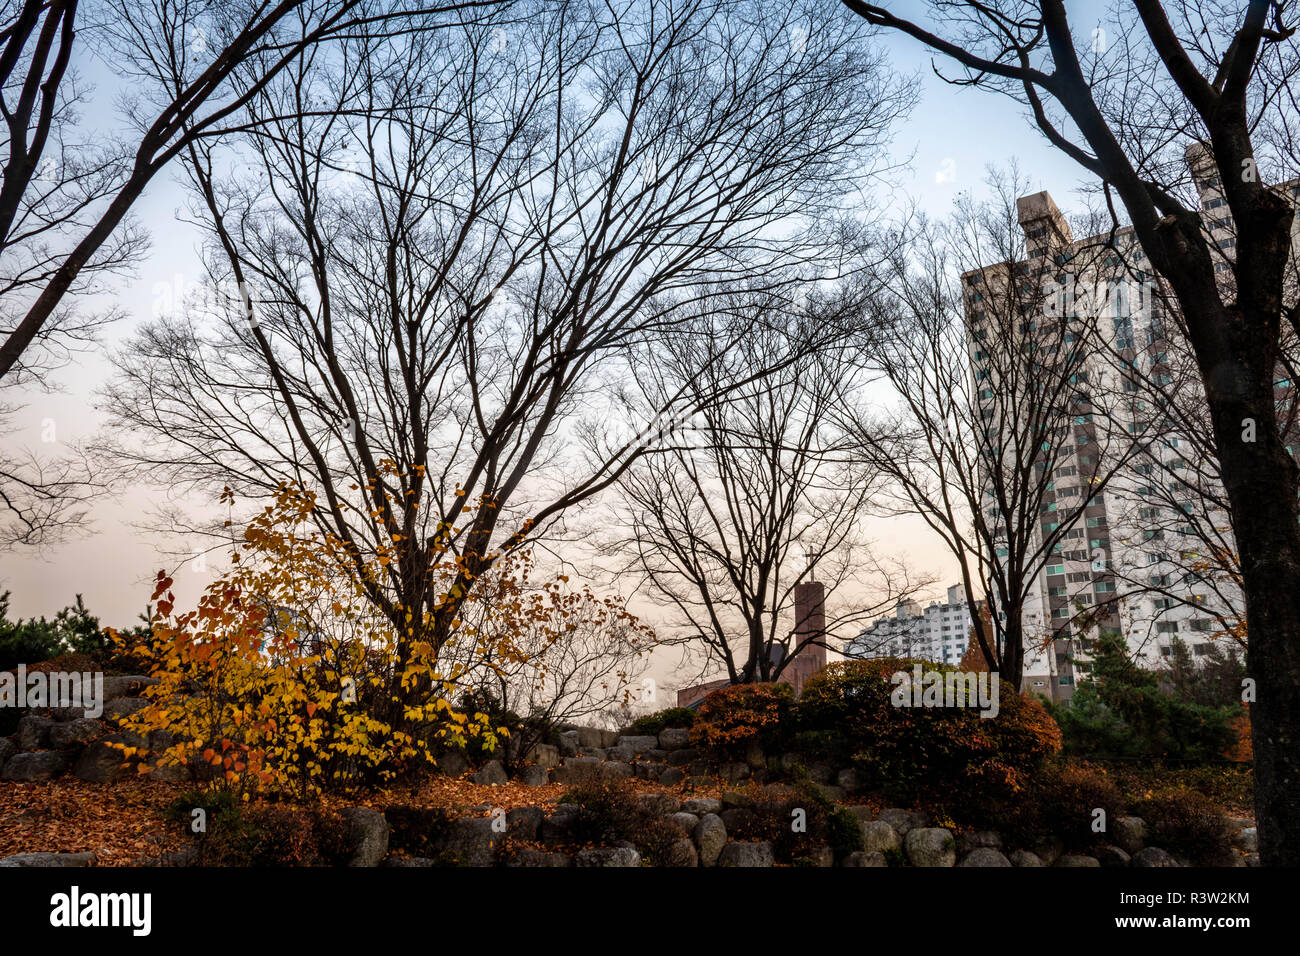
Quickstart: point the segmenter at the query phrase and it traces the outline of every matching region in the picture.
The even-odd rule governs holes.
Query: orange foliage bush
[[[735,684],[710,693],[701,704],[690,732],[690,739],[693,744],[730,750],[740,749],[753,742],[771,739],[780,729],[783,721],[787,719],[794,701],[793,690],[787,683]]]

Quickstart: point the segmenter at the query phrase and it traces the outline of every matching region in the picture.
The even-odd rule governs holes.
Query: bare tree
[[[1294,76],[1297,70],[1296,5],[1286,0],[1252,0],[1246,4],[1139,1],[1118,11],[1114,43],[1093,31],[1091,41],[1078,42],[1063,0],[934,3],[937,23],[925,25],[898,17],[881,5],[845,0],[865,21],[902,31],[957,63],[965,72],[955,82],[989,87],[1026,102],[1044,136],[1117,195],[1152,266],[1169,284],[1184,317],[1207,399],[1241,565],[1249,630],[1248,667],[1256,689],[1252,726],[1262,861],[1271,866],[1300,863],[1300,617],[1300,470],[1286,450],[1276,416],[1275,387],[1281,326],[1300,331],[1300,303],[1287,281],[1294,210],[1292,198],[1269,186],[1296,175]],[[1181,152],[1205,144],[1214,169],[1194,173],[1215,183],[1236,226],[1230,285],[1217,282],[1216,266],[1223,258],[1207,230],[1196,184],[1184,173]]]
[[[496,565],[481,582],[473,601],[465,606],[465,621],[475,640],[450,644],[444,655],[445,666],[455,674],[455,685],[521,718],[505,749],[506,760],[513,765],[528,759],[532,749],[557,724],[596,721],[609,710],[628,703],[643,693],[640,680],[655,644],[655,632],[629,613],[621,596],[598,596],[586,587],[572,587],[564,574],[543,583],[532,579],[533,557],[525,550]]]
[[[855,188],[907,96],[885,72],[854,17],[815,2],[760,8],[730,0],[674,4],[637,0],[602,9],[571,3],[543,4],[505,29],[482,23],[395,39],[354,32],[329,74],[288,70],[247,98],[248,134],[231,155],[197,143],[186,157],[199,217],[208,232],[212,307],[148,324],[125,353],[107,405],[117,424],[144,437],[116,454],[156,479],[183,485],[229,485],[242,495],[261,496],[287,480],[320,491],[319,522],[364,556],[386,549],[388,578],[368,583],[370,597],[405,633],[404,655],[419,641],[439,652],[459,627],[458,611],[479,578],[504,554],[545,533],[569,509],[604,490],[645,448],[637,441],[590,467],[574,460],[569,439],[575,417],[628,369],[628,357],[655,333],[706,309],[722,288],[753,281],[777,291],[837,255],[836,233],[825,228]],[[435,570],[451,565],[456,571],[445,588]],[[299,102],[319,103],[314,111],[284,109]]]
[[[1087,600],[1091,605],[1095,588],[1114,587],[1108,566],[1110,543],[1097,501],[1111,475],[1130,456],[1131,441],[1099,425],[1109,416],[1114,397],[1095,365],[1104,348],[1097,334],[1095,304],[1082,296],[1067,307],[1054,286],[1055,267],[1042,253],[1030,254],[1015,200],[1023,185],[1015,173],[991,177],[997,198],[981,205],[964,200],[945,224],[917,223],[915,242],[890,260],[884,287],[870,306],[893,330],[883,348],[859,351],[863,361],[879,365],[899,404],[883,416],[859,410],[845,422],[853,458],[886,477],[892,497],[879,496],[882,506],[921,516],[957,559],[969,607],[985,602],[998,613],[974,617],[974,639],[988,664],[1016,688],[1022,684],[1027,649],[1054,647],[1058,654],[1069,653],[1071,613],[1063,584],[1038,594],[1041,573],[1088,581]]]
[[[682,391],[699,411],[655,453],[646,456],[620,478],[619,533],[609,550],[631,556],[624,571],[642,579],[649,595],[670,609],[672,630],[660,640],[703,653],[703,670],[723,669],[732,683],[778,680],[803,653],[845,638],[856,626],[916,588],[904,571],[874,557],[865,536],[864,523],[875,475],[868,470],[847,468],[834,457],[833,405],[862,382],[842,335],[809,349],[804,342],[863,314],[854,295],[820,299],[799,309],[760,295],[744,295],[723,310],[668,338],[639,377],[643,401],[653,406]],[[795,590],[811,580],[824,584],[826,627],[819,631],[796,619]],[[779,368],[778,373],[729,389],[724,383],[751,368]],[[707,353],[734,338],[729,326],[738,320],[748,333],[741,344],[715,356]]]
[[[428,27],[448,11],[498,5],[496,0],[471,0],[432,7],[353,0],[283,0],[277,3],[223,3],[49,0],[6,0],[0,7],[0,115],[3,119],[3,179],[0,185],[0,387],[51,389],[50,373],[94,340],[100,328],[121,315],[114,307],[86,310],[84,302],[137,265],[149,244],[147,233],[130,212],[154,178],[187,149],[225,137],[248,121],[244,106],[280,73],[301,68],[328,42],[365,23],[370,30],[402,31]],[[0,466],[3,544],[48,544],[82,524],[89,502],[104,490],[102,481],[76,448],[56,459],[12,454]],[[106,131],[85,115],[93,94],[77,66],[96,54],[128,81],[122,129]]]

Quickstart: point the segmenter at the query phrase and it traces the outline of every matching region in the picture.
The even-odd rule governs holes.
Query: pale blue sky
[[[896,34],[881,37],[896,71],[917,77],[920,98],[916,110],[895,132],[893,153],[896,163],[911,156],[910,167],[896,174],[904,195],[888,198],[904,202],[914,199],[923,211],[936,216],[947,214],[959,190],[983,195],[986,166],[1015,158],[1035,189],[1048,189],[1067,213],[1078,204],[1074,191],[1081,181],[1081,170],[1053,148],[1031,127],[1022,106],[988,92],[948,86],[932,74],[929,55],[915,40]],[[134,531],[131,525],[158,492],[137,487],[100,507],[94,533],[42,554],[21,550],[0,555],[0,589],[12,590],[11,615],[51,615],[82,592],[90,609],[110,625],[130,625],[147,600],[153,574],[163,563],[154,541]],[[113,344],[149,315],[162,286],[198,278],[194,232],[176,222],[175,213],[185,200],[174,180],[166,174],[154,183],[135,211],[153,235],[153,249],[135,279],[120,283],[117,299],[131,316],[108,331],[104,344]],[[91,406],[94,392],[109,376],[102,349],[97,349],[60,373],[61,394],[27,396],[28,406],[15,418],[20,430],[4,439],[5,445],[31,448],[46,454],[52,446],[40,444],[42,421],[53,418],[60,442],[91,436],[100,423]],[[938,575],[943,582],[954,576],[955,566],[918,520],[894,520],[873,530],[921,571]],[[1080,30],[1092,29],[1100,3],[1070,4]],[[99,100],[109,107],[112,86],[103,69],[83,64],[83,74],[99,80]],[[178,578],[182,601],[196,593],[206,576],[183,569]],[[900,11],[918,6],[914,3],[903,3]]]

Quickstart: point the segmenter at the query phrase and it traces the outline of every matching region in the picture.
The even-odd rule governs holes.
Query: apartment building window
[[[1191,631],[1200,633],[1209,632],[1211,627],[1211,621],[1208,619],[1193,619],[1188,622],[1189,628]]]
[[[1157,633],[1177,633],[1178,629],[1178,625],[1177,622],[1157,622]]]
[[[1099,548],[1109,549],[1110,545],[1110,542],[1108,538],[1098,538],[1096,539],[1090,539],[1089,546],[1094,549]]]
[[[1108,592],[1115,592],[1117,588],[1115,583],[1113,582],[1100,581],[1095,583],[1094,590],[1099,593]]]
[[[1156,610],[1166,610],[1174,607],[1176,602],[1171,598],[1157,598],[1153,603]]]
[[[1046,566],[1046,574],[1050,576],[1053,575],[1063,575],[1065,571],[1063,564],[1055,564]]]

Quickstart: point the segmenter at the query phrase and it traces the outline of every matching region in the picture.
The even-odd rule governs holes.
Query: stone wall
[[[17,730],[12,737],[0,738],[0,779],[19,782],[44,782],[69,774],[89,782],[110,783],[131,772],[120,750],[110,745],[118,744],[136,748],[142,752],[159,751],[173,744],[170,735],[163,731],[154,732],[147,737],[121,729],[120,720],[146,706],[148,701],[138,695],[147,686],[157,683],[156,679],[140,676],[109,676],[104,678],[104,696],[103,711],[99,718],[91,718],[84,707],[57,707],[34,710],[19,719]],[[183,767],[168,767],[151,770],[149,776],[168,782],[181,782],[190,776]]]

